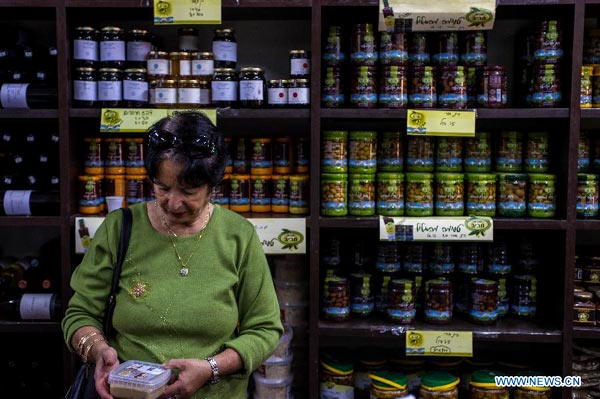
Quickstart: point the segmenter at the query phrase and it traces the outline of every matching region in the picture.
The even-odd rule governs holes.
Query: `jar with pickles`
[[[590,218],[597,217],[599,212],[599,176],[591,174],[580,174],[577,175],[578,180],[577,197],[576,209],[578,218]]]
[[[337,321],[341,321],[348,320],[350,316],[350,293],[349,282],[346,278],[334,276],[329,276],[324,280],[323,297],[323,316],[326,320]]]
[[[370,399],[398,399],[406,397],[408,395],[407,382],[407,377],[402,372],[381,371],[369,374],[371,380]]]
[[[469,399],[509,399],[509,391],[507,387],[496,386],[495,377],[503,375],[502,373],[486,369],[474,371],[471,375],[471,380],[469,386]]]
[[[528,194],[528,216],[536,218],[551,218],[555,216],[556,210],[556,188],[555,186],[556,176],[549,174],[530,174],[529,177],[530,180]]]
[[[497,210],[498,216],[505,217],[523,217],[526,215],[527,207],[527,200],[526,193],[528,177],[528,174],[510,173],[498,173],[497,202]]]
[[[407,141],[407,147],[406,170],[409,172],[433,172],[434,168],[434,138],[432,137],[408,136]]]
[[[377,170],[377,133],[373,131],[351,131],[349,137],[349,173],[363,173],[374,174]]]
[[[436,173],[435,176],[436,181],[435,188],[435,214],[438,216],[462,216],[464,213],[464,175],[461,173]]]
[[[348,179],[349,183],[348,194],[348,204],[349,214],[355,216],[371,216],[375,214],[375,175],[369,174],[350,174]]]
[[[419,391],[419,399],[458,399],[458,385],[460,381],[459,378],[448,372],[442,371],[431,371],[421,375],[421,385]]]
[[[348,179],[346,174],[321,174],[321,214],[325,216],[344,216],[348,214],[347,195],[347,189]]]
[[[433,184],[433,179],[434,175],[430,173],[407,173],[406,176],[405,201],[405,214],[408,216],[433,216],[434,210],[433,201],[434,197]]]
[[[465,138],[464,147],[465,147],[464,162],[464,171],[469,173],[478,172],[487,172],[491,171],[491,132],[477,132],[474,137]]]
[[[321,171],[324,173],[346,173],[348,169],[348,156],[347,152],[348,140],[348,131],[324,131],[323,134],[321,156]]]
[[[376,210],[378,215],[389,216],[400,216],[404,214],[404,175],[401,173],[377,173],[377,189]]]
[[[415,286],[413,281],[406,279],[392,279],[389,283],[388,288],[387,315],[388,319],[395,323],[406,324],[410,324],[415,320],[416,312],[416,297]]]
[[[476,174],[472,173],[466,175],[467,180],[466,189],[466,202],[467,214],[472,215],[493,217],[496,213],[496,186],[497,176],[494,174],[482,173],[484,174]]]

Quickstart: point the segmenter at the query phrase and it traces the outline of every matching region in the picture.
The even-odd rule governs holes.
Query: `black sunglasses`
[[[216,146],[213,140],[204,135],[196,137],[183,139],[179,136],[173,134],[164,130],[156,129],[149,133],[148,142],[149,145],[152,149],[157,150],[182,147],[186,151],[206,157],[206,156],[216,155]]]

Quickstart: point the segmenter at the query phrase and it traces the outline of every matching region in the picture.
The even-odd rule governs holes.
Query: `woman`
[[[102,399],[110,399],[107,375],[122,361],[131,359],[161,363],[176,371],[177,379],[166,388],[164,397],[193,398],[245,398],[249,376],[273,351],[283,330],[279,316],[279,308],[267,262],[253,226],[242,217],[209,202],[211,189],[222,180],[228,154],[224,140],[213,124],[203,114],[186,112],[160,120],[150,129],[147,139],[146,169],[154,187],[156,200],[131,206],[133,217],[132,236],[121,274],[113,322],[116,335],[107,340],[100,334],[105,302],[108,295],[120,234],[121,212],[110,213],[95,234],[91,247],[72,276],[71,285],[74,292],[62,324],[66,342],[72,350],[87,355],[88,362],[96,362],[96,389]]]

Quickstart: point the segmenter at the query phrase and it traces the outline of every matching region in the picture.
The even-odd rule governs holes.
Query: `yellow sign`
[[[489,217],[475,216],[449,217],[398,217],[380,216],[379,236],[381,241],[449,241],[478,242],[493,242],[493,219]]]
[[[474,110],[463,111],[453,110],[437,110],[409,109],[407,112],[407,134],[418,136],[443,136],[466,137],[475,137],[475,123],[476,115]]]
[[[195,24],[221,24],[221,0],[154,0],[154,25]]]
[[[172,115],[175,112],[186,111],[181,109],[147,109],[141,108],[137,109],[121,108],[103,108],[101,112],[101,119],[100,132],[120,132],[124,133],[141,132],[145,132],[156,122],[162,118]],[[216,126],[217,122],[216,109],[194,109],[190,111],[201,112],[205,114]]]
[[[473,339],[472,332],[462,331],[432,331],[408,330],[406,333],[406,356],[450,356],[473,357]]]

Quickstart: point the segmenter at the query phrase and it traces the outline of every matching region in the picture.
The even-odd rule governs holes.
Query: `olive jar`
[[[448,372],[444,371],[432,371],[424,373],[421,377],[421,385],[419,391],[419,399],[458,399],[458,386],[460,379]]]
[[[495,377],[503,375],[503,373],[486,369],[476,370],[471,374],[471,379],[469,385],[469,399],[509,399],[509,391],[507,387],[502,387],[495,384]]]

